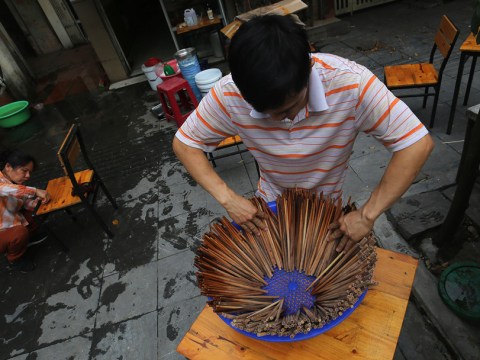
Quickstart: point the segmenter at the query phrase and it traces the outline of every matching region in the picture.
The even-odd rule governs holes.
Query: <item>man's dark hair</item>
[[[5,165],[8,163],[14,168],[24,166],[32,162],[35,169],[36,167],[36,160],[31,156],[27,154],[23,151],[19,149],[14,150],[6,150],[0,154],[0,169],[4,169]]]
[[[297,24],[291,16],[267,15],[253,18],[241,26],[232,39],[229,50],[229,64],[233,80],[239,89],[245,100],[252,105],[254,109],[260,112],[276,109],[282,106],[290,96],[296,95],[307,86],[310,69],[310,49],[307,34],[303,26]]]

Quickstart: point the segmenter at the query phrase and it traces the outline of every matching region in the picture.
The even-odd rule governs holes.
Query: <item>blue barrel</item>
[[[195,79],[195,75],[201,71],[200,65],[196,53],[195,48],[189,46],[189,48],[178,50],[174,55],[181,71],[182,75],[187,81],[191,87],[199,102],[202,97],[199,89],[196,84]]]

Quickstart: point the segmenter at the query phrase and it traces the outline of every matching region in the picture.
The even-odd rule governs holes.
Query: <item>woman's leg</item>
[[[32,216],[33,212],[32,211],[24,210],[22,213],[25,218],[29,224],[28,225],[27,227],[31,235],[39,228],[39,224],[36,219]]]
[[[0,232],[0,253],[6,253],[7,260],[11,263],[21,258],[25,253],[27,249],[28,241],[30,234],[29,230],[24,226],[20,225],[5,229]]]

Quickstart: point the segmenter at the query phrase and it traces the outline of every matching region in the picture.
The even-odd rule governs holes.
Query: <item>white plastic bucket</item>
[[[203,97],[204,97],[215,84],[216,82],[220,80],[222,76],[222,71],[217,68],[213,68],[202,71],[195,75],[195,81]]]
[[[146,63],[142,64],[141,68],[144,74],[147,78],[150,86],[152,90],[156,91],[157,89],[157,85],[161,84],[164,81],[156,74],[155,70],[157,65],[160,61],[157,61],[155,64],[154,58],[150,58]]]

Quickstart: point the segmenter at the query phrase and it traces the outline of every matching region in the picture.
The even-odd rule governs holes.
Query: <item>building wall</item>
[[[105,23],[100,15],[95,0],[78,0],[73,4],[76,12],[80,20],[88,38],[94,49],[110,81],[115,82],[126,79],[130,76],[126,71],[125,64],[122,63],[122,57],[117,52]]]
[[[7,86],[7,90],[16,100],[25,99],[29,100],[34,94],[35,81],[30,71],[12,40],[8,35],[4,27],[0,23],[0,67],[2,71],[5,82]]]
[[[18,22],[22,24],[22,29],[25,33],[32,47],[38,55],[51,53],[59,50],[63,48],[60,42],[43,11],[37,1],[9,0],[5,0],[7,5],[17,19]]]

